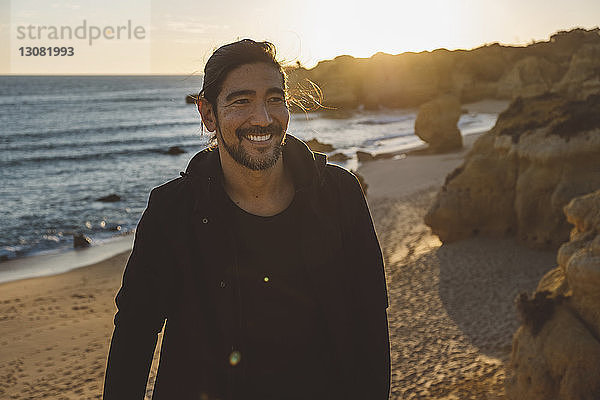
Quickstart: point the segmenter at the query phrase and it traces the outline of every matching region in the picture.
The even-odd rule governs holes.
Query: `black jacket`
[[[208,283],[203,265],[230,265],[235,262],[232,239],[217,203],[215,185],[221,184],[222,175],[218,151],[207,149],[195,155],[182,176],[152,190],[147,207],[138,225],[133,251],[125,269],[122,286],[116,297],[117,311],[105,379],[104,399],[142,399],[158,334],[166,321],[158,374],[152,399],[195,399],[215,391],[211,345],[216,333],[210,324],[214,306],[209,299]],[[343,380],[339,399],[383,400],[389,397],[390,377],[389,341],[386,310],[388,303],[382,256],[365,199],[356,177],[344,169],[326,163],[325,155],[311,152],[304,143],[288,134],[282,157],[292,173],[296,187],[296,200],[301,202],[303,217],[298,223],[307,272],[326,317],[327,329],[333,339],[337,370],[331,372]]]

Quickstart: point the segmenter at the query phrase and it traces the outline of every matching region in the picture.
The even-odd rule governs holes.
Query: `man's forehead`
[[[274,89],[284,90],[282,75],[280,71],[275,67],[265,63],[259,63],[255,64],[245,64],[231,70],[224,81],[222,87],[221,94],[226,96],[231,93],[237,91],[248,90],[257,92],[261,92]]]

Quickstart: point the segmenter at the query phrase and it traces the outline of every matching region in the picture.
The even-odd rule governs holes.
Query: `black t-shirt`
[[[245,398],[332,399],[333,384],[330,341],[326,331],[321,308],[316,299],[305,269],[298,230],[299,205],[295,199],[283,212],[271,217],[256,216],[241,209],[225,195],[226,208],[234,235],[237,263],[230,271],[231,279],[239,301],[232,311],[238,321],[237,343],[232,344],[233,354],[229,373],[236,376],[230,383],[234,384],[233,393],[235,400]]]

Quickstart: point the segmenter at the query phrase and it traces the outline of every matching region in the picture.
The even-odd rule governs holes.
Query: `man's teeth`
[[[269,135],[264,135],[260,136],[256,135],[249,135],[246,137],[252,141],[265,141],[270,139],[271,138],[271,134],[267,134]]]

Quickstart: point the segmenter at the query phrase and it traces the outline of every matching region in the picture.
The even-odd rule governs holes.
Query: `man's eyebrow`
[[[273,93],[281,95],[282,97],[285,96],[285,93],[283,89],[276,87],[272,87],[267,90],[267,94],[273,94]]]
[[[256,91],[252,90],[238,90],[240,91],[235,91],[227,95],[225,99],[226,101],[230,101],[236,97],[240,96],[249,95],[256,95]]]

